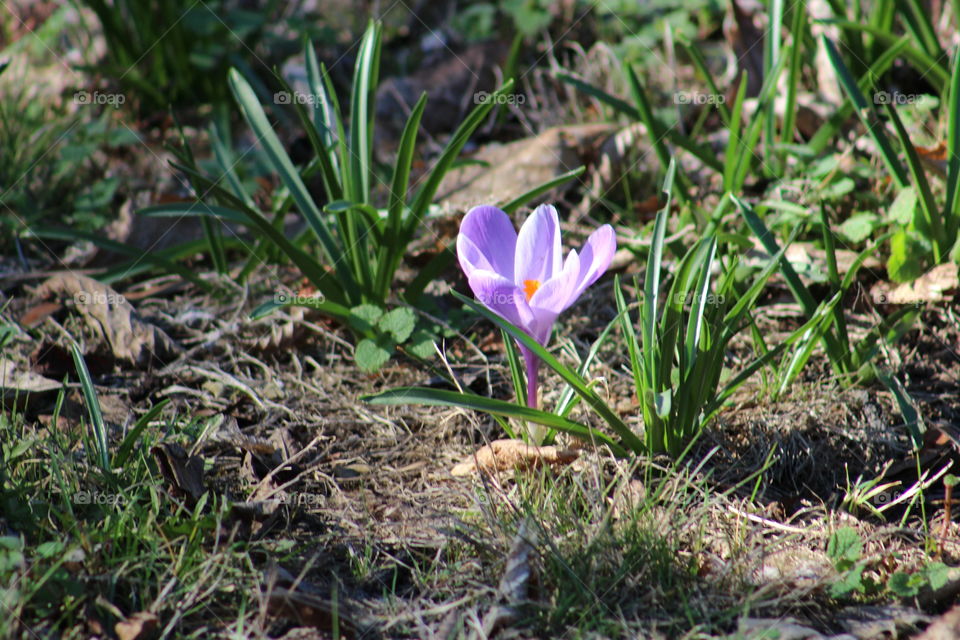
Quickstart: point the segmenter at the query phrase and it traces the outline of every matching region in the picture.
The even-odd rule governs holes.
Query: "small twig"
[[[239,390],[253,401],[259,409],[264,410],[269,407],[275,409],[285,412],[289,416],[294,416],[294,412],[285,406],[272,401],[268,399],[261,399],[255,391],[250,386],[231,375],[214,366],[211,370],[195,365],[187,365],[186,369],[204,377],[218,381],[229,387]]]
[[[946,465],[927,481],[927,477],[930,473],[929,469],[924,471],[917,482],[895,499],[876,509],[881,512],[889,509],[893,506],[911,500],[917,494],[926,489],[950,470],[952,466],[952,462]]]
[[[302,319],[298,321],[298,322],[305,327],[321,335],[330,339],[340,345],[348,349],[352,352],[354,348],[352,344],[342,338],[329,330],[313,322]]]
[[[808,529],[788,525],[753,514],[741,510],[728,504],[727,508],[735,514],[757,523],[762,524],[771,528],[793,533],[805,533]]]

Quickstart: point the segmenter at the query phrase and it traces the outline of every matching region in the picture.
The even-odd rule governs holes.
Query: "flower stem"
[[[540,359],[535,354],[521,344],[520,349],[526,365],[527,381],[527,403],[528,407],[536,409],[538,404],[538,379]]]

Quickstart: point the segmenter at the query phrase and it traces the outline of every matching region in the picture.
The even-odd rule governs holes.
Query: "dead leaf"
[[[506,202],[527,192],[535,187],[583,164],[583,156],[588,155],[587,150],[609,135],[615,129],[610,124],[551,127],[535,137],[526,138],[506,144],[490,144],[480,149],[472,158],[485,164],[472,164],[453,170],[446,174],[438,190],[438,201],[443,210],[450,212],[465,211],[480,203]],[[553,193],[564,190],[577,183],[569,181],[555,189]]]
[[[916,304],[943,301],[946,292],[954,292],[960,288],[960,278],[958,278],[958,268],[956,264],[946,263],[935,267],[912,282],[900,284],[891,290],[887,296],[886,302],[892,304]]]
[[[231,508],[231,516],[241,521],[250,523],[267,521],[277,515],[286,498],[286,494],[283,496],[276,496],[271,500],[252,500],[232,503]]]
[[[60,382],[45,377],[31,371],[18,370],[14,362],[10,360],[0,360],[0,389],[4,402],[11,402],[17,398],[23,398],[35,394],[43,394],[47,392],[59,391],[63,386]]]
[[[819,551],[799,546],[792,546],[769,553],[763,558],[761,566],[757,569],[753,577],[756,584],[761,585],[772,583],[792,588],[817,584],[834,575],[833,566],[825,554]]]
[[[513,468],[524,469],[536,467],[542,464],[557,465],[570,463],[578,457],[578,452],[568,449],[562,449],[555,446],[543,446],[539,447],[525,443],[519,440],[500,439],[482,447],[473,455],[454,467],[451,472],[455,476],[465,476],[479,470],[486,472],[502,471]]]
[[[188,456],[187,452],[179,445],[174,443],[163,443],[151,449],[163,476],[178,490],[183,493],[195,503],[206,490],[203,483],[204,465],[202,458],[198,456]]]
[[[58,303],[49,302],[45,302],[33,306],[24,313],[20,318],[20,324],[27,328],[34,328],[41,324],[46,318],[62,309],[62,305]]]
[[[277,452],[277,448],[266,439],[253,435],[244,434],[240,429],[236,417],[225,415],[216,431],[210,434],[206,442],[212,445],[228,445],[255,454],[265,456],[272,456]]]
[[[503,575],[499,584],[499,591],[502,598],[509,602],[519,602],[527,599],[527,585],[532,573],[530,562],[530,556],[534,553],[538,538],[536,528],[529,519],[523,521],[513,539],[510,553],[508,557]]]
[[[906,637],[918,630],[917,625],[929,622],[930,618],[915,608],[895,605],[864,605],[845,608],[836,615],[835,620],[852,635],[857,638]]]
[[[958,604],[937,619],[921,634],[916,636],[916,640],[954,640],[960,637],[960,604]]]
[[[122,362],[136,366],[144,366],[155,360],[163,363],[171,360],[182,350],[169,336],[157,327],[142,321],[132,305],[120,294],[111,288],[89,277],[71,273],[63,273],[50,278],[39,287],[37,293],[42,299],[54,296],[71,301],[74,307],[84,318],[92,330],[108,344],[114,358]]]
[[[120,640],[142,640],[152,635],[157,628],[159,623],[159,619],[155,614],[148,612],[138,612],[124,620],[116,623],[114,629]]]
[[[528,517],[523,521],[514,537],[501,580],[498,588],[501,604],[495,604],[484,617],[483,628],[486,637],[492,637],[496,630],[514,623],[519,617],[518,605],[527,600],[528,584],[532,574],[530,558],[534,552],[537,541],[537,530]]]
[[[923,165],[937,173],[941,178],[945,178],[947,171],[947,145],[945,141],[941,141],[934,146],[930,147],[914,146]]]

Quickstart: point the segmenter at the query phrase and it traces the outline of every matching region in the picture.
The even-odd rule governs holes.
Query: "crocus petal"
[[[584,246],[580,256],[580,272],[573,289],[570,304],[575,300],[608,269],[616,250],[616,233],[610,225],[603,225],[591,234]]]
[[[580,263],[576,251],[571,251],[564,264],[563,270],[542,285],[530,299],[529,304],[533,317],[533,321],[531,325],[531,334],[537,341],[545,346],[548,341],[554,324],[560,313],[576,300],[571,295],[574,291],[574,287],[580,271]]]
[[[581,271],[580,260],[576,251],[571,250],[567,257],[562,270],[552,278],[543,283],[529,301],[529,305],[535,314],[540,311],[548,311],[558,314],[571,305],[575,300],[573,295]]]
[[[546,346],[548,342],[559,314],[549,310],[532,310],[532,319],[528,326],[528,332],[541,346]]]
[[[509,217],[501,210],[492,206],[478,206],[470,210],[463,219],[457,241],[458,258],[462,269],[469,278],[472,272],[479,269],[497,273],[513,282],[515,253],[517,241],[517,234]]]
[[[525,298],[523,291],[512,282],[501,275],[487,270],[475,270],[468,278],[469,285],[478,301],[491,310],[529,333],[533,334],[531,328],[534,323],[534,316]]]
[[[532,213],[522,225],[517,240],[514,268],[515,282],[522,287],[526,281],[538,281],[541,285],[560,271],[562,262],[562,251],[560,241],[560,230],[557,210],[551,205],[541,205]]]

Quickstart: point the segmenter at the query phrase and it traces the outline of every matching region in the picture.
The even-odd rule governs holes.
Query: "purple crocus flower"
[[[489,309],[521,328],[542,345],[546,346],[553,325],[560,313],[572,305],[589,285],[595,282],[608,268],[616,250],[615,232],[610,225],[603,225],[591,234],[579,255],[574,249],[563,260],[557,210],[551,205],[540,205],[524,222],[518,235],[506,213],[494,206],[476,206],[463,219],[457,241],[457,251],[460,264],[477,299]],[[539,358],[523,345],[518,345],[526,363],[528,406],[536,408]]]

